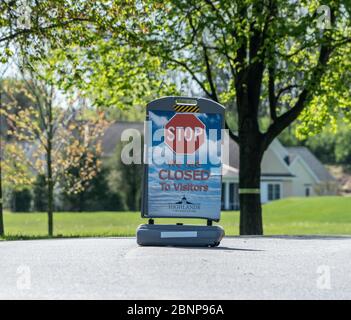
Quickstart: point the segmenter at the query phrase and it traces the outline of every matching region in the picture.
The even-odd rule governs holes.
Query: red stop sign
[[[204,143],[205,137],[205,126],[194,114],[179,113],[169,120],[169,121],[165,126],[165,132],[164,132],[166,144],[175,152],[178,154],[191,154],[198,150],[200,146]]]

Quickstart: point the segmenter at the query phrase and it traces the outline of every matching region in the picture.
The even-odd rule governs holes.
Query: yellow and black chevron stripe
[[[175,105],[174,108],[175,111],[178,112],[187,112],[198,113],[200,109],[198,106],[190,105]]]

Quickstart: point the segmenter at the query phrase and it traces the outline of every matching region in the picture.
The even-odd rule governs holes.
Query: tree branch
[[[249,57],[248,76],[247,80],[248,104],[249,112],[257,119],[258,112],[259,108],[263,75],[265,68],[265,58],[267,51],[265,44],[268,38],[268,29],[271,21],[274,16],[275,12],[273,8],[269,8],[269,11],[267,12],[262,30],[256,26],[256,22],[254,19],[250,24],[250,32],[251,34],[249,42]],[[263,9],[262,7],[262,3],[255,5],[255,11],[259,12]]]
[[[5,41],[12,40],[19,36],[26,34],[37,33],[39,29],[41,32],[47,30],[56,28],[66,26],[74,22],[87,22],[91,21],[89,19],[79,18],[74,18],[67,21],[65,21],[55,24],[50,25],[45,27],[43,26],[38,26],[34,28],[22,29],[13,33],[10,34],[4,37],[0,38],[0,43]]]
[[[211,97],[211,92],[208,91],[204,85],[196,75],[196,73],[192,70],[189,67],[186,63],[175,59],[170,57],[168,57],[168,60],[177,64],[181,66],[190,73],[193,78],[198,84],[205,93],[210,97]]]
[[[278,92],[275,98],[276,100],[277,103],[280,97],[284,92],[294,88],[296,88],[299,86],[297,85],[288,85],[288,86],[281,88]]]
[[[311,77],[310,86],[306,86],[301,92],[299,96],[297,101],[293,107],[282,115],[277,118],[270,126],[267,131],[264,135],[264,145],[266,149],[273,140],[300,115],[303,110],[306,106],[308,99],[310,99],[312,90],[315,85],[320,83],[320,81],[325,71],[325,67],[333,50],[333,47],[326,45],[322,45],[320,50],[320,54],[319,59],[317,65],[314,70]]]
[[[211,90],[211,94],[210,96],[214,101],[219,102],[215,86],[213,79],[212,72],[210,64],[209,58],[205,44],[202,42],[203,51],[204,53],[204,57],[206,68],[206,74]]]
[[[228,124],[226,120],[225,122],[225,129],[227,129],[230,137],[232,139],[239,145],[240,145],[240,141],[239,136],[233,133],[231,129],[230,129]]]
[[[275,121],[277,117],[276,109],[277,101],[275,94],[275,76],[274,67],[275,66],[271,65],[268,67],[269,79],[268,83],[269,99],[269,104],[270,116],[273,121]]]

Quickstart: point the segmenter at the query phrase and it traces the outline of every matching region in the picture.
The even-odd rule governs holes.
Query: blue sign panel
[[[147,155],[148,159],[147,176],[147,217],[187,217],[204,218],[218,221],[220,217],[221,201],[221,132],[223,121],[223,115],[219,113],[210,113],[178,112],[167,110],[150,110],[148,114],[147,135]]]

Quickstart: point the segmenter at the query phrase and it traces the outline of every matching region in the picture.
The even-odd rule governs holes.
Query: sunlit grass
[[[264,231],[265,235],[285,235],[330,234],[351,235],[351,198],[343,197],[315,197],[313,198],[292,198],[276,201],[263,206]],[[138,224],[146,223],[147,219],[142,219],[139,212],[61,212],[54,214],[54,237],[61,237],[124,236],[134,236]],[[47,213],[12,213],[6,212],[4,217],[6,234],[5,239],[17,239],[42,238],[47,236]],[[224,227],[226,235],[238,235],[239,229],[239,212],[233,211],[224,211],[221,217],[220,225]],[[170,223],[181,222],[189,224],[205,224],[205,220],[193,219],[155,219],[155,223]]]

